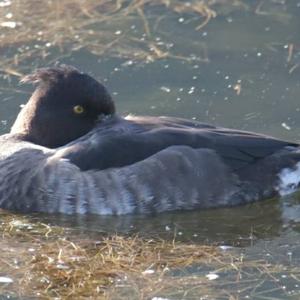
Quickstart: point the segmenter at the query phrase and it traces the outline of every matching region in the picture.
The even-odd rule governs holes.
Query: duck
[[[72,66],[61,65],[38,69],[23,78],[22,83],[33,83],[36,87],[28,101],[21,109],[9,133],[0,136],[0,208],[21,213],[74,214],[116,215],[133,214],[153,214],[171,211],[197,210],[241,205],[291,193],[299,188],[300,176],[300,157],[299,144],[256,133],[214,126],[196,121],[172,117],[136,116],[132,115],[122,116],[117,113],[114,101],[104,85],[89,75]]]

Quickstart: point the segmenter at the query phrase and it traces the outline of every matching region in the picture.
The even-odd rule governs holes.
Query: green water
[[[295,141],[300,141],[300,34],[300,1],[295,0],[269,1],[250,1],[244,1],[249,7],[226,11],[226,7],[200,31],[194,30],[198,23],[197,18],[194,14],[169,12],[160,22],[158,27],[153,25],[155,18],[161,7],[148,7],[145,13],[151,27],[151,40],[159,46],[187,59],[169,57],[147,62],[121,56],[117,58],[110,56],[110,49],[102,56],[95,55],[84,49],[72,52],[70,56],[60,59],[61,63],[71,64],[103,81],[111,92],[120,114],[167,115],[199,120],[218,125],[270,134],[280,138]],[[204,243],[232,246],[248,260],[256,260],[263,259],[273,264],[277,263],[286,266],[286,271],[277,274],[275,279],[254,271],[250,275],[262,280],[245,289],[242,284],[230,283],[230,274],[221,274],[216,281],[215,288],[225,291],[239,299],[300,299],[300,283],[292,273],[292,268],[300,266],[300,199],[298,194],[281,199],[276,199],[244,207],[193,212],[183,212],[152,217],[138,216],[112,217],[41,217],[42,221],[57,225],[78,228],[87,233],[103,232],[138,233],[145,237],[153,235],[172,240],[175,232],[178,238],[196,243]],[[0,134],[8,131],[22,103],[25,103],[33,89],[27,86],[19,85],[16,77],[2,74],[0,83]],[[125,28],[119,28],[124,32],[133,31],[137,38],[144,39],[142,22],[133,18]],[[28,70],[49,65],[49,60],[34,56],[23,69]],[[197,267],[185,271],[197,275]],[[47,50],[56,54],[59,50],[54,47]],[[5,56],[5,45],[0,51]],[[223,299],[230,299],[223,292]],[[207,58],[207,62],[202,61],[203,56]],[[101,27],[93,29],[101,31]],[[3,27],[3,33],[8,34]]]

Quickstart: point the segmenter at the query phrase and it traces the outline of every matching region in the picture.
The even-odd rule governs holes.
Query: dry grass
[[[160,24],[165,18],[185,16],[194,22],[196,30],[200,30],[221,11],[223,7],[234,9],[246,7],[238,0],[209,0],[184,2],[177,0],[100,0],[64,0],[28,1],[14,0],[7,6],[1,7],[0,16],[0,22],[1,30],[0,41],[2,52],[5,48],[6,55],[1,58],[1,68],[4,73],[21,77],[22,69],[28,62],[46,59],[49,65],[58,59],[69,56],[75,51],[84,49],[96,55],[117,56],[135,60],[150,61],[167,57],[185,60],[197,59],[207,62],[207,57],[203,53],[196,57],[185,57],[168,46],[172,41],[172,37],[167,43],[158,43],[155,38],[160,29]]]
[[[22,297],[31,297],[72,299],[81,297],[104,298],[110,297],[118,288],[122,287],[122,291],[130,288],[130,294],[135,293],[142,299],[161,292],[175,283],[164,279],[172,269],[183,268],[196,263],[210,264],[219,260],[220,255],[215,247],[209,246],[200,246],[156,239],[144,239],[136,236],[130,237],[115,235],[107,237],[100,235],[97,240],[91,239],[59,227],[51,226],[37,222],[31,222],[25,217],[11,215],[3,213],[1,217],[1,233],[2,237],[0,241],[2,252],[0,263],[0,276],[8,276],[14,279],[13,283],[0,286],[0,295],[12,292]]]
[[[165,297],[171,299],[196,299],[201,295],[207,295],[208,299],[217,299],[221,298],[238,299],[237,290],[249,292],[253,296],[257,293],[261,293],[260,287],[266,282],[274,282],[277,292],[284,292],[280,286],[278,278],[283,274],[290,273],[293,278],[300,278],[300,268],[292,267],[288,270],[286,266],[278,264],[271,264],[265,261],[248,260],[234,252],[222,252],[218,247],[158,239],[144,238],[137,236],[124,236],[118,235],[106,236],[102,234],[87,235],[72,229],[50,226],[26,217],[2,213],[0,230],[1,234],[0,244],[2,252],[0,258],[0,276],[6,276],[13,279],[12,283],[0,284],[0,295],[18,296],[22,298],[55,299],[151,299],[156,296]],[[205,276],[210,272],[221,275],[222,279],[211,281]],[[198,270],[195,274],[193,268]]]

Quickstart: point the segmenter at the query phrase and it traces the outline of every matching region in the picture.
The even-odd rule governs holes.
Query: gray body
[[[159,213],[164,211],[196,209],[239,205],[268,198],[278,194],[279,174],[282,169],[293,168],[300,158],[296,147],[285,142],[260,135],[239,131],[235,131],[180,119],[144,117],[123,119],[117,116],[102,123],[89,133],[75,141],[56,149],[51,149],[20,140],[18,135],[8,134],[0,138],[0,208],[24,212],[41,212],[75,214],[103,214]],[[162,149],[152,154],[146,151],[143,159],[133,163],[128,162],[129,157],[120,155],[118,159],[119,166],[87,168],[83,162],[91,161],[96,163],[95,158],[100,162],[107,161],[108,157],[114,157],[117,150],[122,153],[122,146],[120,142],[125,136],[130,145],[131,137],[135,146],[137,141],[144,145],[150,138],[151,144],[163,144]],[[166,145],[170,130],[174,136],[190,133],[188,145]],[[245,154],[243,150],[251,151],[251,142],[255,145],[251,152],[260,156],[255,158],[249,154]],[[228,152],[235,154],[232,158],[228,157]],[[238,156],[238,149],[242,150]]]

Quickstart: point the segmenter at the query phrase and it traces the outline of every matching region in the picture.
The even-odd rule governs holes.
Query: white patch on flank
[[[280,173],[278,174],[279,178],[279,183],[276,189],[279,193],[282,196],[287,195],[295,191],[298,187],[300,183],[300,162],[299,162],[295,165],[295,169],[288,168],[282,169]]]

